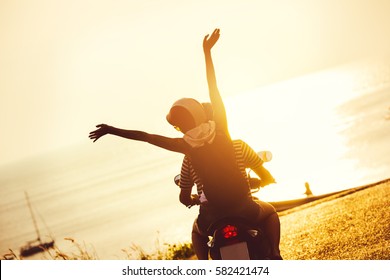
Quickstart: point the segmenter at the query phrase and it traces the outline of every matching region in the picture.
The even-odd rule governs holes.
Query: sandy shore
[[[282,235],[281,236],[281,251],[284,259],[297,260],[390,260],[390,179],[381,182],[345,191],[280,213]]]

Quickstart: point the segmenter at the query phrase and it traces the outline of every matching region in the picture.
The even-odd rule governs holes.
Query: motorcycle
[[[208,245],[209,249],[209,256],[214,260],[255,260],[268,259],[270,258],[271,250],[268,239],[264,232],[263,226],[254,224],[242,217],[226,217],[211,224],[207,231],[208,231],[209,239]],[[255,193],[259,191],[261,186],[261,180],[257,178],[249,178],[249,183],[252,193]],[[258,156],[265,162],[272,160],[272,153],[268,151],[258,152]],[[175,184],[179,186],[180,182],[180,174],[175,176],[174,180]]]

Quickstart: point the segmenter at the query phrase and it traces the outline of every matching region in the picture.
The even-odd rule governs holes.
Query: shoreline
[[[274,206],[280,217],[302,209],[313,206],[319,203],[323,203],[323,202],[336,199],[360,191],[385,183],[390,182],[390,177],[373,183],[366,184],[364,185],[330,193],[316,196],[309,196],[305,198],[301,198],[297,199],[282,201],[268,202]]]

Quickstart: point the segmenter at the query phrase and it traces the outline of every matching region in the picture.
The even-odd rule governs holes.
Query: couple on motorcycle
[[[211,223],[220,218],[228,216],[240,216],[257,224],[263,223],[272,248],[272,254],[271,259],[281,259],[279,247],[280,235],[280,224],[278,215],[272,205],[252,198],[245,168],[250,168],[261,178],[263,186],[276,182],[271,174],[262,166],[262,162],[255,152],[244,142],[240,140],[232,140],[229,133],[225,108],[220,94],[217,85],[214,67],[211,55],[211,49],[219,39],[220,33],[219,29],[215,29],[213,33],[204,37],[203,44],[206,66],[206,71],[211,104],[202,104],[191,98],[184,98],[177,101],[173,104],[166,118],[171,125],[184,134],[183,138],[170,138],[141,131],[120,129],[103,124],[97,125],[98,129],[90,133],[89,137],[95,141],[107,133],[129,139],[147,142],[168,150],[181,153],[185,155],[182,166],[180,184],[180,202],[187,206],[200,204],[200,209],[198,217],[194,223],[192,234],[193,246],[198,259],[208,259],[208,250],[207,243],[208,239],[207,228]],[[197,185],[198,196],[193,196],[191,192],[194,184]]]

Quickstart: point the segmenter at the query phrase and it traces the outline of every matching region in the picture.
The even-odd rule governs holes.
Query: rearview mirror
[[[267,162],[271,161],[273,156],[271,152],[269,151],[261,151],[256,154],[260,157],[261,160],[262,158],[262,161]]]
[[[179,174],[174,177],[174,181],[177,186],[180,186],[180,179],[181,175]]]

